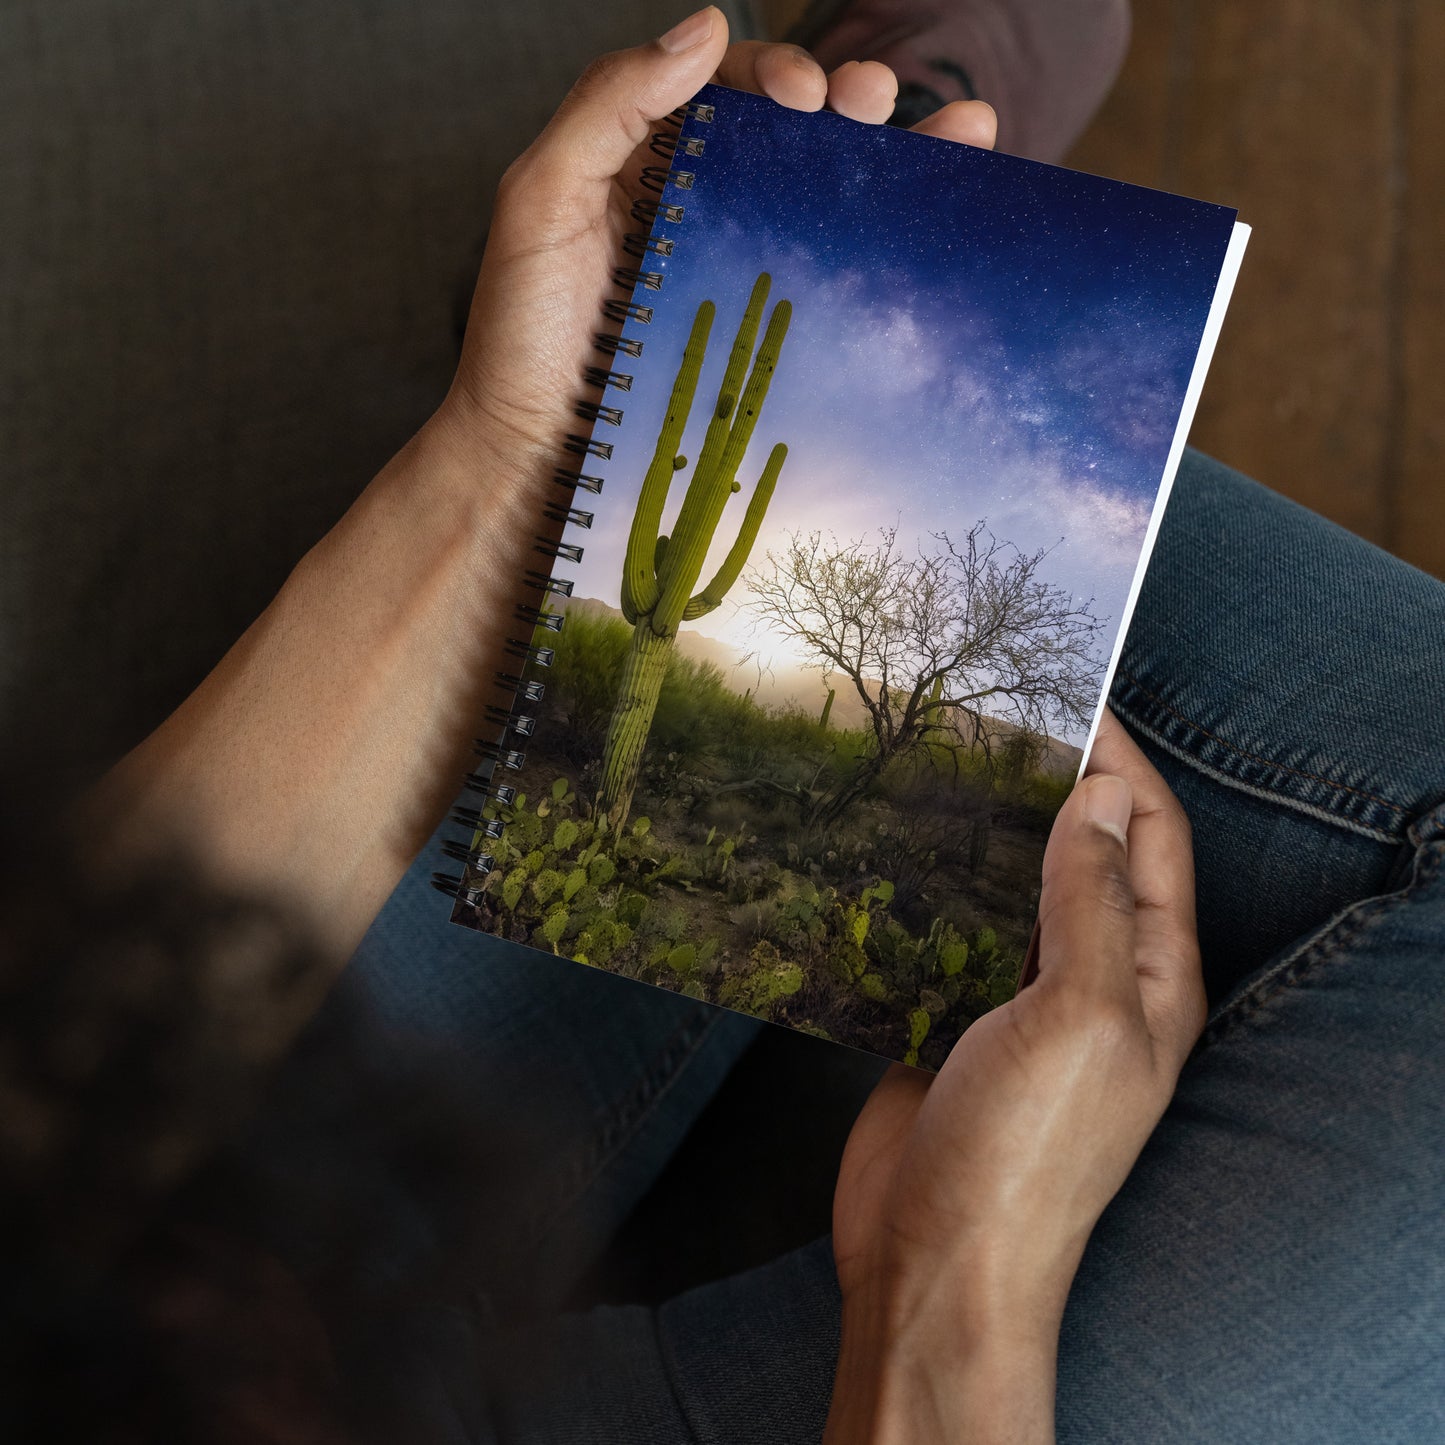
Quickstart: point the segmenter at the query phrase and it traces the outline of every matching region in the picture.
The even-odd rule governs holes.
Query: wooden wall
[[[1428,0],[1136,0],[1134,39],[1120,82],[1068,162],[1082,169],[1234,205],[1255,230],[1191,437],[1194,444],[1435,574],[1445,575],[1445,95],[1437,77],[1445,59],[1445,3]]]
[[[1119,84],[1067,162],[1081,169],[1233,205],[1255,230],[1191,437],[1194,444],[1438,576],[1445,576],[1445,89],[1445,0],[1134,0],[1134,39]],[[773,34],[785,33],[806,0],[760,0],[758,10]]]

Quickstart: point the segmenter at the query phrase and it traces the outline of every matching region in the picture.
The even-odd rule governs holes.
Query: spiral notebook
[[[559,473],[567,532],[538,542],[558,562],[518,604],[517,664],[454,819],[466,832],[445,848],[463,871],[436,875],[461,925],[922,1067],[936,1067],[968,1023],[1013,996],[1032,927],[1046,833],[1087,754],[1249,231],[1223,207],[709,86],[654,136],[610,303]]]

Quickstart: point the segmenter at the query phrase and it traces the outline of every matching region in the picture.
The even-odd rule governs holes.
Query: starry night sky
[[[665,201],[685,207],[684,221],[653,228],[677,241],[674,255],[641,263],[667,275],[661,293],[639,291],[635,299],[657,307],[653,325],[624,328],[645,342],[644,358],[613,363],[638,377],[631,393],[609,392],[606,402],[626,408],[623,427],[596,430],[616,447],[612,461],[593,467],[608,478],[582,564],[571,569],[579,593],[616,605],[625,536],[697,302],[709,297],[719,308],[683,451],[695,458],[735,328],[758,271],[773,275],[770,304],[786,296],[795,310],[778,368],[703,579],[728,548],[768,449],[781,440],[791,448],[751,564],[792,529],[819,529],[851,542],[896,522],[909,542],[943,530],[958,538],[978,519],[1021,548],[1054,547],[1041,575],[1110,619],[1102,655],[1111,649],[1236,216],[1233,210],[823,113],[797,113],[755,96],[710,86],[699,98],[716,106],[714,122],[688,121],[683,133],[705,139],[705,154],[673,161],[697,175],[692,190],[667,189]],[[741,583],[721,609],[691,626],[766,657],[796,660],[754,629]],[[675,480],[665,527],[680,503],[687,470]]]

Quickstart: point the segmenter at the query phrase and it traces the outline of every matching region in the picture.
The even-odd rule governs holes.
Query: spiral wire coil
[[[511,615],[530,635],[508,637],[503,650],[521,666],[494,674],[497,687],[511,699],[508,706],[489,705],[484,716],[490,732],[474,740],[473,749],[482,765],[464,777],[464,787],[478,798],[479,806],[456,806],[449,821],[470,831],[466,840],[445,839],[441,852],[462,867],[463,873],[435,872],[432,885],[462,903],[476,905],[496,858],[482,846],[502,836],[506,824],[490,810],[512,806],[518,795],[515,785],[501,781],[501,774],[522,769],[526,751],[518,745],[534,735],[539,718],[530,708],[544,700],[546,684],[528,673],[551,667],[555,650],[535,640],[538,634],[561,633],[566,613],[548,609],[547,598],[572,596],[573,583],[536,568],[524,573],[524,582],[541,594],[542,605],[519,602]],[[654,308],[632,299],[635,293],[661,291],[665,276],[647,265],[651,258],[672,256],[675,239],[650,233],[658,222],[674,226],[683,220],[685,207],[640,197],[632,204],[630,216],[648,231],[626,232],[622,249],[641,264],[615,267],[610,278],[626,295],[605,301],[603,315],[622,326],[651,324]],[[649,150],[667,164],[644,166],[639,183],[659,197],[669,184],[680,190],[692,189],[696,172],[673,166],[678,157],[696,158],[705,154],[706,140],[680,135],[687,120],[712,123],[714,106],[692,102],[673,112],[650,138]],[[614,369],[619,358],[640,359],[645,342],[629,335],[597,332],[592,341],[609,365],[585,367],[582,380],[601,394],[630,391],[636,374]],[[578,491],[601,494],[605,478],[570,466],[558,466],[552,479],[569,494],[543,507],[544,516],[555,524],[590,530],[595,514],[572,504]],[[625,409],[590,398],[577,401],[573,413],[592,429],[566,435],[564,449],[577,458],[611,459],[613,445],[592,435],[597,426],[621,426]],[[581,562],[585,548],[540,532],[533,539],[533,550],[550,561]]]

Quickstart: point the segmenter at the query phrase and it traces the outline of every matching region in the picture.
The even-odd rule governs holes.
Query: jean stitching
[[[1263,1007],[1359,940],[1377,920],[1400,906],[1418,888],[1432,881],[1445,867],[1445,843],[1431,843],[1417,853],[1410,878],[1402,888],[1390,894],[1360,900],[1346,908],[1240,992],[1224,1002],[1208,1022],[1191,1056],[1200,1055],[1229,1035],[1237,1027],[1257,1015]]]
[[[675,1404],[689,1434],[689,1445],[694,1445],[705,1440],[706,1435],[690,1406],[689,1401],[680,1386],[680,1369],[672,1348],[670,1339],[662,1330],[660,1309],[652,1309],[650,1316],[658,1351],[658,1357]]]
[[[593,1147],[559,1183],[552,1210],[539,1213],[529,1234],[529,1243],[541,1238],[555,1222],[592,1184],[661,1101],[717,1023],[718,1015],[699,1011],[692,1014],[670,1035],[647,1069],[628,1092],[609,1109],[606,1123],[597,1135]]]
[[[696,1055],[706,1037],[717,1024],[718,1015],[699,1011],[678,1027],[656,1058],[651,1068],[613,1110],[609,1127],[602,1132],[597,1169],[606,1163],[667,1093],[689,1060]]]
[[[1110,706],[1117,716],[1127,721],[1133,731],[1147,738],[1156,746],[1203,776],[1225,787],[1377,842],[1398,845],[1404,836],[1399,832],[1388,832],[1272,789],[1250,783],[1220,770],[1166,737],[1141,719],[1134,710],[1116,700],[1111,700]]]
[[[1290,766],[1271,758],[1249,752],[1203,726],[1179,711],[1144,685],[1137,677],[1120,667],[1117,673],[1165,711],[1188,727],[1242,758],[1268,766],[1289,774],[1358,796],[1379,804],[1402,816],[1409,812],[1406,808],[1374,793],[1323,776]]]

